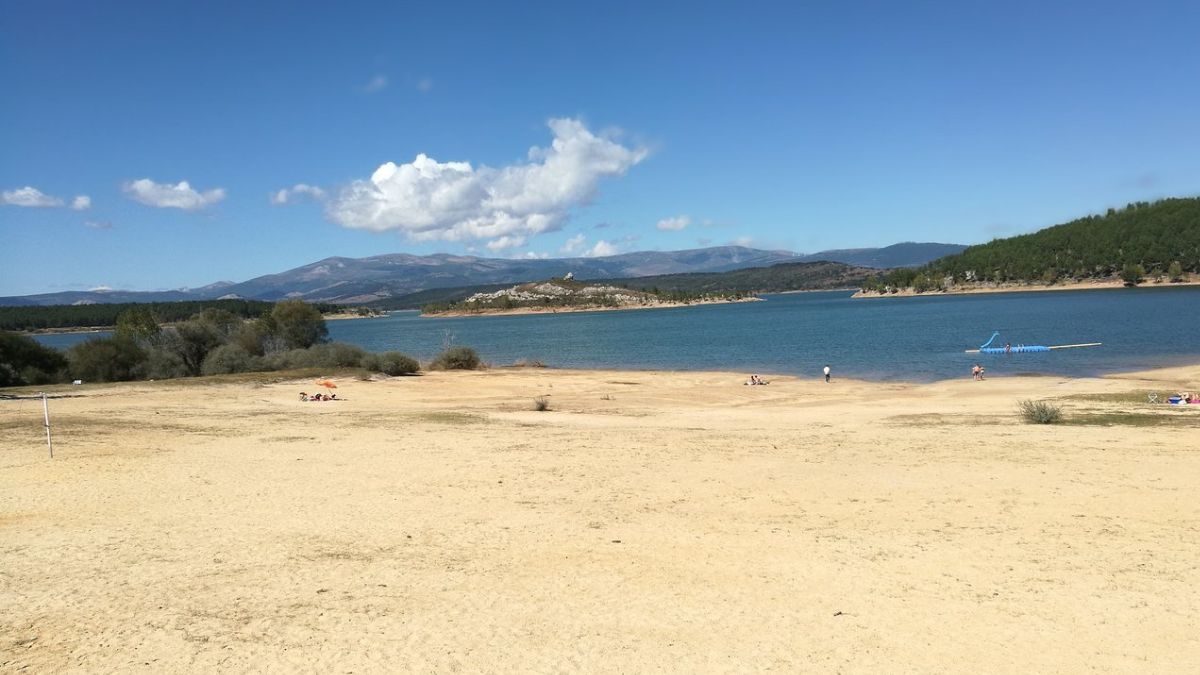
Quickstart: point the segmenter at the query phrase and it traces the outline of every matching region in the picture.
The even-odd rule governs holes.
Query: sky
[[[1133,201],[1200,194],[1200,2],[702,2],[183,3],[170,1],[109,3],[2,0],[0,12],[0,296],[101,288],[157,290],[245,280],[335,256],[441,252],[501,257],[562,257],[735,244],[803,252],[925,241],[971,244],[1038,229]]]

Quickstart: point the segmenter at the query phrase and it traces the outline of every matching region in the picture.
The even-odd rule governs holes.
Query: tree
[[[117,315],[114,336],[132,340],[142,343],[150,342],[160,334],[160,326],[152,311],[147,306],[136,306],[124,311]]]
[[[1139,264],[1126,263],[1121,273],[1121,277],[1125,284],[1131,286],[1136,285],[1142,281],[1145,274],[1144,268]]]
[[[43,384],[59,379],[59,373],[67,367],[67,359],[58,351],[44,346],[29,337],[7,332],[0,332],[0,386],[14,386],[26,384]]]
[[[321,313],[314,307],[300,300],[285,300],[276,304],[270,315],[269,325],[272,333],[282,339],[285,346],[292,349],[309,347],[326,341],[329,332]]]
[[[90,340],[75,345],[68,350],[69,370],[74,378],[86,381],[124,381],[136,379],[138,370],[145,358],[145,351],[132,340],[127,338],[113,337]]]
[[[1169,266],[1167,272],[1170,282],[1175,283],[1179,282],[1183,280],[1183,272],[1182,267],[1179,261],[1172,261]]]

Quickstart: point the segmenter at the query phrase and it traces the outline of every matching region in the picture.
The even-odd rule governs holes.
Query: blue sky
[[[332,256],[446,252],[507,256],[589,254],[738,243],[799,251],[884,245],[907,240],[976,243],[1045,226],[1136,200],[1200,194],[1200,3],[886,2],[808,3],[346,3],[6,2],[0,15],[0,192],[1,296],[106,287],[151,290],[248,279]]]

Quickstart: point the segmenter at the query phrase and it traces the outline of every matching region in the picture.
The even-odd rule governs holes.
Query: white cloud
[[[545,259],[549,258],[549,254],[544,252],[527,251],[521,257],[524,259]]]
[[[109,221],[95,221],[89,220],[84,222],[84,226],[91,229],[111,229],[114,225]]]
[[[91,206],[91,197],[84,195],[78,195],[72,200],[71,209],[78,211],[89,209]]]
[[[731,240],[730,245],[748,247],[753,245],[754,241],[752,237],[746,236],[741,236]]]
[[[0,204],[34,208],[50,208],[63,206],[63,202],[60,198],[45,194],[33,187],[28,186],[0,193]]]
[[[580,233],[568,239],[559,250],[564,254],[572,254],[579,250],[584,244],[586,238],[584,234]]]
[[[127,197],[145,205],[161,208],[177,208],[185,210],[197,210],[214,204],[224,199],[226,195],[225,189],[219,188],[201,193],[192,188],[186,180],[174,185],[156,183],[146,178],[124,183],[122,188]]]
[[[604,240],[598,240],[595,245],[584,254],[585,257],[599,257],[615,255],[620,252],[617,246]]]
[[[298,196],[303,195],[307,195],[318,201],[323,201],[326,195],[324,190],[319,187],[301,183],[289,188],[285,188],[278,191],[270,196],[270,203],[277,205],[281,205],[286,204]]]
[[[526,242],[526,237],[522,236],[515,236],[505,235],[486,243],[486,248],[494,252],[502,251],[523,246]]]
[[[620,176],[647,156],[647,149],[624,147],[611,138],[594,135],[577,119],[551,119],[548,124],[554,135],[550,148],[531,147],[528,162],[497,168],[472,166],[469,162],[439,162],[421,153],[409,164],[384,163],[366,180],[355,180],[328,203],[327,217],[345,227],[375,231],[396,230],[417,241],[442,240],[446,241],[497,240],[502,237],[528,237],[560,229],[569,216],[571,209],[591,201],[602,178]]]
[[[389,82],[387,77],[381,74],[377,74],[371,78],[363,88],[363,91],[367,93],[375,93],[381,91],[387,87]]]
[[[664,231],[679,231],[685,229],[691,222],[690,216],[682,215],[659,220],[656,225],[657,229]]]
[[[103,292],[112,291],[113,289],[112,287],[105,285],[98,285],[100,286],[95,286],[87,289],[88,291],[93,292]]]

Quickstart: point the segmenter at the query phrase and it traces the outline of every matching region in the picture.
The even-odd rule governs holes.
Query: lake
[[[925,381],[968,376],[973,362],[984,364],[989,375],[1052,374],[1083,376],[1200,362],[1200,286],[862,299],[851,299],[850,291],[766,295],[761,302],[644,310],[421,319],[416,312],[395,312],[385,318],[328,321],[330,338],[376,351],[399,350],[425,361],[450,344],[470,346],[493,365],[509,365],[521,360],[539,360],[552,367],[670,370],[721,370],[818,376],[825,363],[838,375],[872,379]],[[1032,354],[984,356],[963,352],[984,343],[994,331],[1001,331],[997,343],[1053,345],[1102,341],[1103,346]],[[98,334],[36,335],[42,343],[61,348]]]

